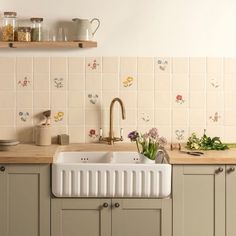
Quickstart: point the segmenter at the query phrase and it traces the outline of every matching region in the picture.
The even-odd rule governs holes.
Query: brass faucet
[[[122,113],[122,118],[124,121],[125,117],[125,110],[124,105],[121,99],[117,97],[111,101],[110,108],[110,124],[109,133],[109,137],[102,137],[102,131],[100,128],[100,136],[99,141],[103,141],[108,142],[109,145],[113,145],[115,141],[116,142],[119,141],[123,141],[123,130],[121,129],[120,137],[114,137],[113,122],[113,110],[115,102],[118,102],[120,104]]]

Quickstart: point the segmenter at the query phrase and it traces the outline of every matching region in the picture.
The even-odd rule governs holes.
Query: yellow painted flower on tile
[[[134,82],[134,78],[130,76],[127,77],[127,78],[122,81],[124,82],[122,82],[124,87],[128,87],[132,86],[133,82]]]
[[[54,116],[54,121],[57,122],[62,121],[64,117],[64,112],[58,111],[60,112],[57,112]]]

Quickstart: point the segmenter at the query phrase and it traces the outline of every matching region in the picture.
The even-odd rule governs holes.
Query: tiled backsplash
[[[121,126],[124,130],[125,141],[128,132],[134,130],[145,131],[154,126],[171,142],[183,142],[194,131],[201,135],[206,127],[208,135],[220,136],[226,142],[236,142],[236,58],[198,58],[108,57],[23,57],[1,57],[0,62],[0,139],[16,137],[25,142],[33,142],[34,132],[33,127],[42,121],[42,112],[48,109],[52,109],[52,123],[54,136],[61,133],[69,133],[72,142],[86,142],[97,141],[100,126],[104,130],[103,134],[107,135],[109,126],[109,107],[111,100],[115,97],[120,97],[124,102],[126,110],[126,120],[121,120],[120,109],[116,104],[114,126],[118,136]]]

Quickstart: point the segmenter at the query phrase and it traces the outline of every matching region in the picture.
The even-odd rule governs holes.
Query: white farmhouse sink
[[[142,163],[139,153],[135,152],[60,152],[52,165],[52,192],[57,197],[136,197],[146,197],[161,198],[168,197],[171,192],[171,164],[146,164]]]

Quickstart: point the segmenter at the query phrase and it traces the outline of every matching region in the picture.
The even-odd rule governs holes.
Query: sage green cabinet
[[[175,165],[173,168],[173,190],[172,194],[173,198],[173,236],[234,236],[236,231],[236,174],[234,170],[235,167],[231,165]]]
[[[51,223],[52,231],[52,236],[73,236],[77,235],[82,236],[160,236],[171,236],[172,228],[171,199],[90,199],[74,199],[56,198],[52,200],[52,219]]]
[[[0,231],[0,236],[50,236],[50,165],[24,165],[16,164],[18,165],[9,164],[7,165],[0,165]]]

